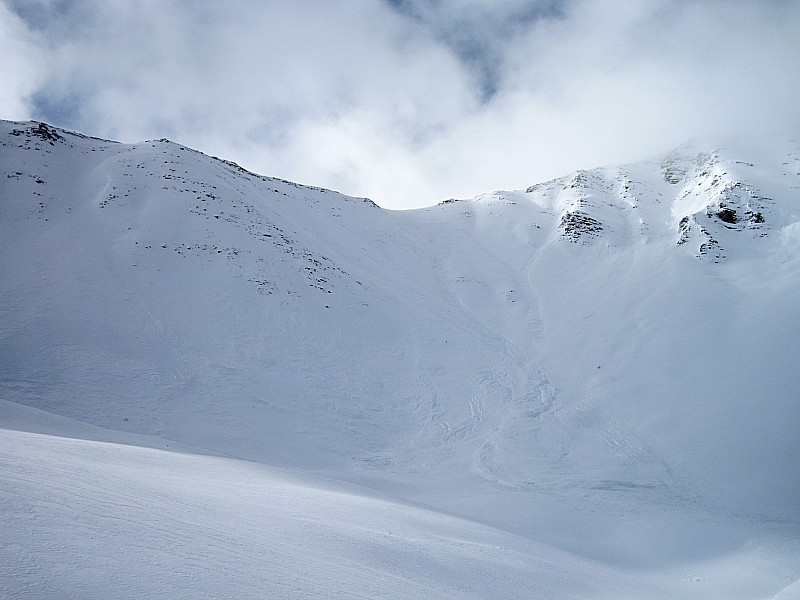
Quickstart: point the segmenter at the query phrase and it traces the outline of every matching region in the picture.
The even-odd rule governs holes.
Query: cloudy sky
[[[370,198],[388,208],[417,207],[497,189],[516,189],[581,168],[633,160],[664,151],[691,138],[723,134],[783,133],[800,136],[800,0],[207,0],[0,0],[0,119],[38,119],[90,134],[129,142],[164,137],[237,162],[254,171]]]

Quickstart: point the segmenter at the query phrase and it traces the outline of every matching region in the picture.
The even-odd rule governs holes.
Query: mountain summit
[[[25,570],[72,546],[76,531],[45,500],[79,488],[78,518],[130,519],[138,523],[122,539],[135,547],[151,537],[153,551],[172,566],[164,571],[114,549],[130,595],[145,578],[176,596],[218,588],[236,595],[336,595],[330,586],[365,595],[419,596],[412,582],[425,581],[436,597],[592,597],[771,597],[800,577],[800,401],[800,310],[800,143],[777,140],[688,144],[650,161],[578,172],[519,191],[496,192],[415,211],[384,211],[368,200],[253,173],[167,140],[122,144],[76,134],[43,123],[0,122],[0,424],[8,442],[0,447],[13,488],[0,499],[14,543],[0,552],[0,591],[61,593],[57,579]],[[250,510],[288,539],[300,539],[300,548],[273,547],[295,558],[266,568],[271,587],[255,583],[256,555],[226,556],[244,574],[238,581],[212,575],[203,588],[182,587],[178,575],[197,561],[211,569],[214,542],[265,551],[235,525]],[[168,510],[172,500],[193,502],[191,472],[205,473],[210,503],[195,518],[231,527],[209,541]],[[146,530],[122,497],[101,501],[104,479],[124,488],[148,510],[165,510],[163,535]],[[85,567],[99,575],[82,597],[101,597],[114,574],[89,559],[64,558],[74,585]],[[322,564],[342,548],[325,535],[340,536],[350,552],[337,567],[315,575],[292,572]],[[278,496],[292,505],[309,498],[310,531],[300,515],[282,521]],[[257,495],[236,496],[253,481],[281,491],[265,509]],[[361,520],[371,530],[397,523],[399,537],[357,537]],[[193,546],[170,563],[172,534],[192,541]],[[369,588],[397,568],[404,574],[393,586]],[[64,555],[98,552],[88,537]],[[459,534],[470,547],[468,559],[450,544]],[[492,536],[515,548],[497,555]],[[26,529],[25,515],[34,515],[42,531]],[[236,515],[220,509],[235,495]],[[146,485],[143,464],[157,474]],[[427,529],[439,542],[420,543]],[[541,560],[540,570],[519,566]]]

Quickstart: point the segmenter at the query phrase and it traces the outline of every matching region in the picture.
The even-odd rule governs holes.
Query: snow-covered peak
[[[522,192],[500,192],[477,198],[477,202],[490,198],[512,200],[516,203],[532,202],[553,215],[552,228],[554,237],[576,244],[624,247],[657,242],[683,246],[696,258],[711,258],[716,262],[728,256],[727,248],[735,247],[745,253],[762,253],[770,242],[744,242],[794,229],[799,208],[797,192],[800,187],[800,150],[797,143],[773,140],[767,150],[759,146],[764,142],[737,141],[722,145],[693,143],[682,146],[660,157],[634,164],[577,171],[571,175],[531,186]]]

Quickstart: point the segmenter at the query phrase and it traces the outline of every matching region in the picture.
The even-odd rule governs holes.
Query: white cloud
[[[0,69],[4,90],[0,107],[5,118],[38,117],[94,134],[131,141],[163,136],[239,162],[251,170],[371,197],[387,207],[418,206],[495,189],[520,187],[582,167],[636,158],[666,149],[692,136],[721,132],[800,131],[796,106],[800,83],[800,38],[800,4],[791,1],[707,0],[576,0],[570,1],[514,0],[499,6],[487,0],[281,0],[184,3],[177,0],[40,0],[29,3],[0,0],[2,45],[10,59]],[[8,6],[27,19],[27,31]]]
[[[0,54],[3,58],[0,62],[0,114],[3,118],[12,119],[27,118],[29,111],[30,97],[42,83],[42,54],[35,34],[29,31],[20,19],[4,5],[0,3]]]

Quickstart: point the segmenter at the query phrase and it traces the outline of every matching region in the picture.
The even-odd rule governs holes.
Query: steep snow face
[[[503,338],[518,341],[525,357],[538,368],[537,394],[504,410],[509,418],[491,436],[489,448],[504,448],[493,469],[514,481],[541,482],[548,470],[537,459],[550,451],[546,466],[558,464],[553,479],[562,483],[575,466],[593,487],[668,489],[690,498],[699,495],[739,510],[798,516],[796,463],[798,444],[795,354],[800,313],[792,307],[798,284],[798,258],[795,232],[800,211],[800,173],[797,143],[767,145],[685,146],[661,158],[637,164],[581,172],[517,192],[496,192],[470,202],[449,202],[440,209],[478,224],[474,236],[525,280],[520,296],[537,309],[529,315],[529,329],[509,327]],[[531,450],[531,439],[549,437],[526,461],[507,460],[510,447]],[[485,321],[502,305],[486,302]],[[769,507],[778,488],[783,499]],[[547,404],[543,415],[525,418]]]
[[[0,136],[0,398],[102,428],[352,482],[539,539],[554,546],[628,568],[712,560],[759,538],[795,547],[800,509],[798,372],[800,265],[800,152],[797,143],[689,145],[651,161],[581,172],[520,191],[498,192],[417,211],[390,213],[363,199],[254,174],[165,140],[126,145],[89,138],[36,123],[1,123]],[[14,429],[42,431],[40,420],[15,419]]]

